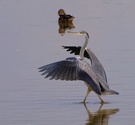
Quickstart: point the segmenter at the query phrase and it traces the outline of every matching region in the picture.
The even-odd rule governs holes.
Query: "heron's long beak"
[[[67,31],[67,33],[78,35],[81,35],[81,33],[76,31]]]

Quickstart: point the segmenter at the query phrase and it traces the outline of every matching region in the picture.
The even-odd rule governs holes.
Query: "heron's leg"
[[[86,94],[86,95],[85,97],[83,102],[84,104],[88,96],[91,91],[92,90],[88,88]]]
[[[99,98],[101,101],[101,103],[105,103],[104,102],[101,97],[97,94]]]

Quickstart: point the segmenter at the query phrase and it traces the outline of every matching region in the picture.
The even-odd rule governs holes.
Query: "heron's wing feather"
[[[77,46],[61,46],[68,51],[70,51],[70,54],[74,53],[72,54],[76,55],[79,55],[80,53],[81,46],[75,47]],[[84,56],[85,57],[89,59],[90,59],[90,58],[88,53],[85,49]]]
[[[106,82],[107,86],[108,86],[106,74],[104,68],[96,56],[91,50],[92,49],[85,49],[84,57],[88,58],[89,59],[90,59],[92,65],[92,69],[98,74],[102,77],[103,77]],[[79,45],[78,47],[74,46],[63,46],[64,49],[67,49],[68,52],[69,50],[71,54],[74,53],[75,55],[79,55],[81,47]]]
[[[118,95],[119,93],[113,90],[109,89],[108,83],[105,83],[107,82],[103,79],[104,78],[99,75],[98,76],[98,77],[98,78],[101,90],[101,93],[105,95],[111,94],[115,94]]]
[[[55,79],[58,80],[58,79],[63,80],[81,80],[86,82],[96,93],[101,94],[100,88],[98,83],[95,82],[95,80],[93,80],[93,76],[92,75],[87,73],[84,68],[84,67],[82,68],[80,64],[79,66],[80,61],[76,58],[74,57],[72,58],[68,58],[65,60],[60,61],[46,65],[39,68],[41,70],[38,72],[42,72],[41,76],[42,75],[45,75],[45,78]]]
[[[90,86],[93,90],[94,91],[98,94],[101,95],[101,89],[99,83],[94,81],[92,77],[85,72],[83,71],[81,71],[79,75],[81,76],[79,77],[81,81],[82,80],[86,82],[88,86]]]
[[[67,59],[69,60],[64,60],[57,62],[46,65],[39,68],[42,73],[41,75],[46,75],[45,78],[51,77],[50,78],[50,79],[54,79],[59,80],[57,79],[64,80],[75,80],[79,79],[77,75],[78,75],[78,71],[77,73],[78,67],[78,63],[76,59],[70,59],[72,60]]]
[[[88,54],[90,57],[92,64],[92,69],[98,74],[102,77],[103,77],[103,78],[106,82],[107,84],[107,77],[103,66],[97,57],[92,51],[90,51],[92,50],[87,48],[86,50]]]
[[[98,78],[99,82],[109,89],[109,85],[108,84],[102,76],[98,74]]]

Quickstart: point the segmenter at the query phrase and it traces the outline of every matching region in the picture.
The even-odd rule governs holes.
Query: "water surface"
[[[15,0],[10,1],[2,0],[0,2],[0,78],[0,125],[61,125],[63,124],[68,125],[92,125],[104,123],[106,125],[120,125],[135,124],[134,118],[135,114],[134,98],[135,92],[135,67],[134,69],[135,59],[134,57],[135,53],[135,39],[134,35],[135,31],[135,15],[134,0],[101,0],[91,1],[87,0],[83,1],[79,0],[75,1],[68,0],[68,2],[63,1],[59,1],[39,0],[41,1],[33,0],[26,1],[28,0],[19,1]],[[71,45],[78,46],[83,44],[84,38],[67,34],[59,34],[58,16],[57,12],[61,7],[68,13],[75,16],[75,19],[73,23],[75,27],[73,30],[86,30],[90,36],[90,41],[88,47],[90,47],[102,63],[106,71],[110,88],[117,91],[121,94],[117,96],[106,96],[102,98],[109,103],[101,105],[97,96],[93,92],[89,96],[86,105],[80,103],[84,98],[87,89],[83,82],[79,81],[74,82],[58,81],[45,79],[39,73],[37,68],[45,64],[61,60],[71,56],[69,53],[62,49],[61,45]]]

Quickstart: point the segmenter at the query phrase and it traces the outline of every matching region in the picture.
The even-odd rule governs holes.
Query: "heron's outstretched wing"
[[[92,68],[96,73],[102,77],[107,84],[105,84],[109,87],[107,82],[107,78],[105,70],[103,66],[97,57],[92,51],[90,51],[92,50],[87,48],[86,50],[87,52],[90,57],[90,59],[92,63]]]
[[[71,55],[72,53],[76,55],[79,55],[81,47],[81,46],[76,47],[78,46],[62,46],[65,50],[66,48],[68,52],[69,50]],[[85,57],[89,59],[90,59],[90,58],[88,53],[85,49],[84,56]]]
[[[46,75],[45,78],[51,77],[49,78],[52,79],[59,80],[57,79],[64,80],[77,80],[78,78],[78,63],[76,59],[67,59],[65,60],[64,60],[53,63],[43,66],[39,68],[41,70],[38,72],[44,72],[40,75]]]
[[[107,82],[107,78],[104,68],[96,56],[91,50],[92,49],[85,49],[84,56],[85,57],[89,59],[90,59],[92,68],[96,73],[102,77],[103,77],[103,78],[105,81],[107,86],[109,87]],[[71,54],[74,53],[72,54],[79,55],[81,47],[79,45],[78,47],[74,46],[63,46],[64,49],[67,49],[68,52],[69,50]]]
[[[93,75],[92,77],[80,67],[79,62],[79,60],[77,58],[73,57],[69,58],[68,58],[65,60],[60,61],[46,65],[39,68],[41,70],[38,72],[42,72],[41,76],[42,75],[45,75],[45,78],[51,77],[49,78],[52,79],[59,80],[57,79],[64,80],[82,80],[86,82],[87,82],[88,86],[89,84],[90,86],[97,94],[101,94],[101,92],[99,84],[97,84],[93,79]]]

